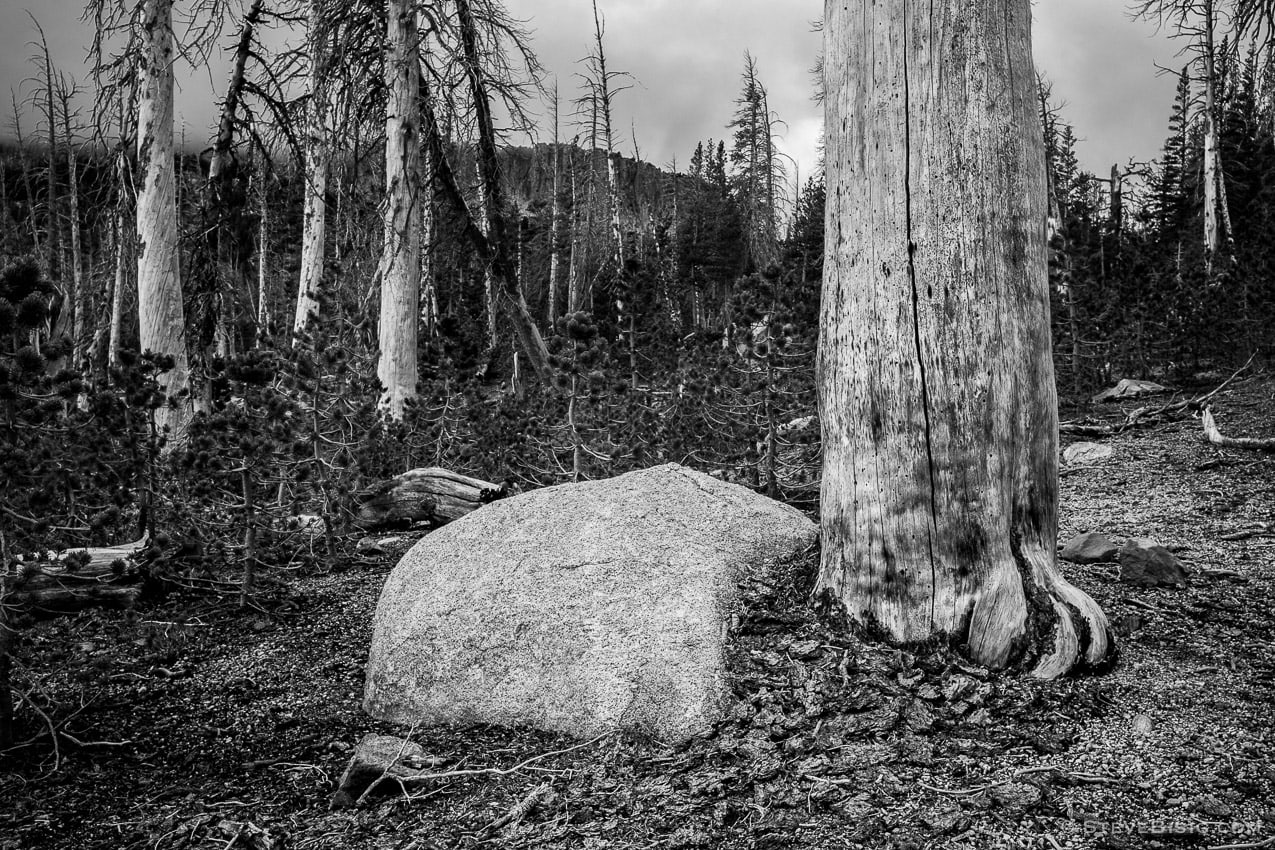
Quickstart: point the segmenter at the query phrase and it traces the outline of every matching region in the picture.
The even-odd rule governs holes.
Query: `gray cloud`
[[[633,87],[617,96],[615,127],[619,149],[631,154],[633,126],[643,158],[661,164],[686,163],[698,139],[724,137],[739,90],[744,51],[754,54],[773,109],[787,125],[783,147],[807,176],[814,166],[822,113],[811,101],[813,86],[809,70],[820,48],[820,35],[811,31],[811,22],[823,14],[819,0],[598,0],[606,21],[606,45],[611,69],[633,74]],[[1157,155],[1164,137],[1174,80],[1155,76],[1155,63],[1174,65],[1177,46],[1146,24],[1130,21],[1117,0],[1043,0],[1036,5],[1035,45],[1037,64],[1053,82],[1056,97],[1066,103],[1064,115],[1083,140],[1079,152],[1083,166],[1100,171],[1131,158],[1148,159]],[[591,49],[592,23],[590,0],[508,0],[509,12],[528,21],[536,50],[550,75],[558,78],[564,101],[578,93],[577,62]],[[85,0],[44,0],[33,8],[44,26],[58,66],[82,80],[88,76],[84,62],[91,33],[79,19]],[[224,71],[216,67],[182,74],[177,107],[191,145],[209,136]],[[0,86],[17,88],[32,71],[27,43],[35,34],[19,0],[0,0]]]

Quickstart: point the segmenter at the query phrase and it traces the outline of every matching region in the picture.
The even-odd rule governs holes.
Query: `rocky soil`
[[[679,748],[609,736],[590,741],[490,727],[410,729],[436,779],[403,794],[379,797],[356,809],[330,809],[331,793],[355,743],[367,732],[404,733],[372,722],[358,709],[373,609],[393,556],[357,557],[326,573],[292,577],[289,590],[263,612],[239,613],[226,601],[178,598],[130,613],[97,613],[41,624],[28,635],[17,680],[43,715],[22,707],[25,744],[0,761],[0,849],[31,848],[381,848],[397,850],[466,847],[631,848],[1106,848],[1275,846],[1275,632],[1275,456],[1208,446],[1197,421],[1185,415],[1106,438],[1112,457],[1063,470],[1063,536],[1099,530],[1116,539],[1152,537],[1178,555],[1190,574],[1188,587],[1143,588],[1121,582],[1116,562],[1063,566],[1069,578],[1101,601],[1121,636],[1121,661],[1111,673],[1043,683],[989,673],[938,651],[904,651],[873,645],[821,618],[807,601],[815,552],[784,566],[781,582],[747,588],[751,606],[739,623],[733,658],[738,706],[716,733]],[[1237,382],[1213,401],[1219,425],[1229,435],[1275,436],[1271,380]]]

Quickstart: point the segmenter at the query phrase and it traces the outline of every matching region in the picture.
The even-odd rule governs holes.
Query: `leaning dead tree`
[[[1029,0],[994,0],[957,4],[827,3],[824,34],[829,237],[827,241],[818,370],[824,451],[820,591],[853,619],[898,642],[953,641],[980,663],[997,668],[1019,663],[1045,679],[1107,658],[1112,646],[1106,617],[1093,599],[1063,579],[1057,566],[1058,430],[1050,333],[1045,234],[1047,208],[1044,155],[1031,54]]]
[[[505,107],[516,114],[521,113],[514,97],[522,93],[492,73],[492,68],[508,70],[510,62],[502,53],[504,41],[510,42],[527,70],[534,75],[539,67],[523,41],[523,34],[492,0],[454,0],[455,17],[439,23],[445,37],[438,61],[455,61],[463,78],[475,136],[474,149],[479,177],[480,213],[476,215],[456,174],[439,120],[436,81],[446,79],[446,75],[426,64],[425,88],[422,98],[427,151],[435,185],[460,215],[463,232],[491,273],[497,299],[530,369],[541,378],[553,374],[548,349],[526,302],[518,270],[516,229],[511,229],[492,110],[494,97],[501,96]]]

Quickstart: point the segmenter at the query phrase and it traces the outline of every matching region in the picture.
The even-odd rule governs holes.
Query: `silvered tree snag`
[[[390,0],[387,12],[385,79],[388,94],[386,110],[386,190],[379,326],[380,349],[377,373],[384,390],[380,405],[388,417],[397,420],[402,419],[407,401],[415,397],[418,374],[417,359],[421,234],[420,221],[422,198],[419,40],[415,4],[406,0]]]
[[[307,47],[309,55],[309,101],[306,114],[305,159],[306,190],[304,203],[301,260],[297,299],[293,324],[293,345],[305,335],[312,319],[319,314],[324,261],[327,185],[329,173],[329,88],[325,73],[327,69],[327,33],[321,0],[309,0],[307,15]]]
[[[1057,569],[1057,419],[1047,291],[1045,163],[1030,45],[1030,0],[948,0],[944,2],[827,0],[825,20],[827,239],[818,378],[824,447],[820,589],[842,604],[853,619],[903,643],[947,639],[987,666],[1026,665],[1043,678],[1104,660],[1111,648],[1107,619],[1093,600],[1064,580]]]
[[[189,389],[190,375],[186,345],[184,309],[179,270],[173,124],[174,61],[175,55],[172,25],[172,0],[145,0],[141,28],[143,48],[139,66],[139,84],[137,139],[136,209],[139,329],[141,350],[171,356],[174,366],[159,378],[170,399],[176,399]],[[190,401],[184,398],[157,410],[157,422],[180,440],[190,419]]]

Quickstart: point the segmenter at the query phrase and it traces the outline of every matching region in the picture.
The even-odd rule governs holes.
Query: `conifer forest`
[[[572,0],[584,36],[553,73],[537,49],[553,17],[513,0],[88,0],[72,33],[7,0],[0,20],[22,61],[0,66],[12,94],[0,138],[0,849],[256,850],[506,848],[1275,848],[1275,26],[1273,0],[1134,0],[1118,24],[1169,43],[1172,64],[1131,68],[1078,44],[1070,56],[1168,88],[1158,152],[1092,165],[1081,94],[1056,95],[1031,0],[794,3],[788,24],[823,46],[780,68],[751,49],[780,34],[740,29],[751,3]],[[734,91],[703,90],[702,112],[724,119],[668,156],[669,128],[629,120],[631,104],[665,97],[616,56],[701,5],[724,22],[713,49],[736,64]],[[797,156],[777,92],[795,81],[823,119],[813,169]],[[699,98],[693,63],[678,76]]]

